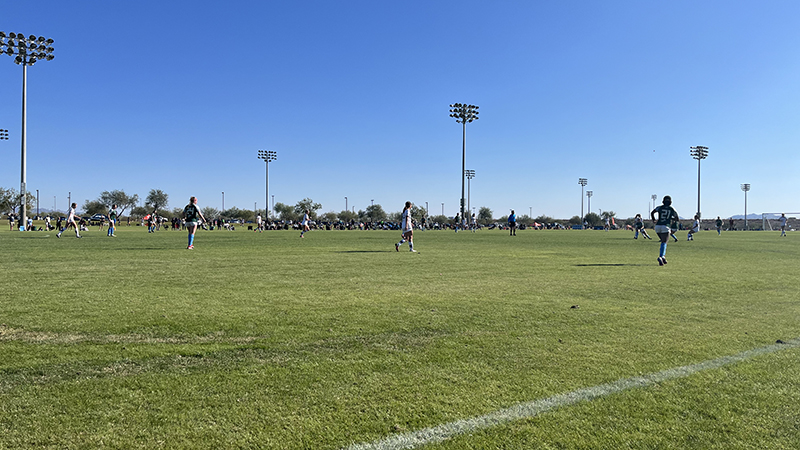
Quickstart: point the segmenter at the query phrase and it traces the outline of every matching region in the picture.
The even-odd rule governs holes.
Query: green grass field
[[[763,232],[699,233],[694,242],[669,243],[666,267],[657,266],[658,241],[636,241],[626,231],[520,231],[515,239],[500,231],[415,233],[417,254],[393,251],[399,232],[313,231],[301,240],[297,232],[198,231],[194,251],[186,251],[186,232],[163,231],[150,235],[141,227],[121,227],[116,240],[93,228],[80,240],[69,234],[0,231],[3,291],[0,303],[0,448],[202,448],[339,449],[487,414],[521,403],[735,354],[800,337],[800,235]],[[785,349],[699,373],[566,406],[535,416],[453,437],[425,449],[800,448],[800,347],[787,344]]]

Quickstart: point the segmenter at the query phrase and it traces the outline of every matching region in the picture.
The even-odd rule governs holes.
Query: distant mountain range
[[[781,214],[779,213],[772,214],[767,214],[765,218],[772,220],[776,220],[780,218]],[[758,219],[762,219],[762,214],[748,214],[747,217],[748,220]],[[736,220],[744,220],[745,216],[743,215],[735,215],[731,217]],[[790,214],[786,217],[793,217],[799,214]]]

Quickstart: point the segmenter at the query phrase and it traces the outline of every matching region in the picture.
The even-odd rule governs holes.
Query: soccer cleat
[[[665,257],[661,257],[661,259],[664,265],[668,264],[667,263],[667,261]]]
[[[664,262],[662,257],[658,257],[657,262],[658,260],[659,265],[662,266],[664,265]]]
[[[399,244],[396,243],[395,246],[396,251],[399,252]]]
[[[193,245],[189,245],[187,248],[188,250],[192,250],[194,249]]]
[[[410,252],[415,252],[415,253],[418,251],[411,249]]]
[[[61,237],[61,233],[58,233],[57,236],[57,238],[60,238]]]
[[[78,235],[77,234],[76,238],[82,238],[82,236]]]

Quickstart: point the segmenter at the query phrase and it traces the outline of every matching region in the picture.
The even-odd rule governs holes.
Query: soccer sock
[[[401,245],[405,243],[406,242],[405,239],[401,239],[401,241],[397,244],[400,245]]]
[[[409,246],[410,250],[413,250],[413,242],[411,241],[409,241]]]
[[[662,242],[660,245],[660,251],[659,255],[660,257],[664,257],[666,252],[667,244],[668,243]]]
[[[195,234],[189,234],[188,239],[188,245],[191,246],[193,245],[194,235]]]

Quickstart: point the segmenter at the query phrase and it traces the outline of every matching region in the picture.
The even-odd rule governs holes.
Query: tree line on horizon
[[[213,207],[201,207],[202,214],[210,220],[221,218],[228,220],[254,221],[259,214],[266,220],[297,221],[302,219],[304,211],[308,210],[311,219],[329,222],[400,222],[402,212],[386,212],[380,204],[374,204],[356,212],[344,210],[337,213],[332,211],[321,213],[322,205],[309,198],[305,198],[292,205],[279,202],[274,205],[273,214],[268,218],[265,209],[252,210],[242,209],[235,206],[221,211]],[[81,215],[107,214],[113,204],[117,205],[120,217],[127,216],[138,220],[154,212],[163,217],[169,218],[182,216],[184,207],[169,208],[169,195],[160,189],[151,189],[141,205],[139,194],[128,195],[124,190],[103,191],[95,200],[85,200],[80,209]],[[526,215],[518,215],[517,222],[522,224],[541,223],[548,224],[559,223],[563,225],[580,225],[583,221],[577,215],[565,220],[542,215],[533,218]],[[18,192],[14,188],[7,189],[0,187],[0,210],[15,215],[20,204]],[[508,215],[494,219],[492,209],[485,207],[480,207],[476,215],[476,221],[483,226],[497,222],[506,223]],[[602,225],[606,218],[615,218],[614,211],[602,211],[601,214],[590,212],[584,218],[588,225],[594,226]],[[431,223],[450,223],[454,219],[445,215],[433,215],[426,218]],[[424,208],[413,204],[411,214],[417,221],[426,216]],[[32,214],[36,199],[29,191],[27,195],[28,216]]]

